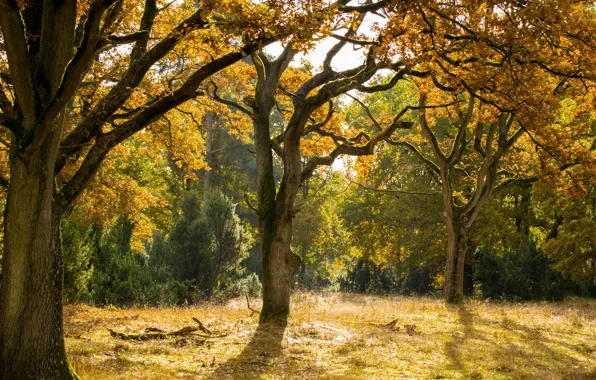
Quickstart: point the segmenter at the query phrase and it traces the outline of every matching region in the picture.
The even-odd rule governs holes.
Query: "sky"
[[[346,44],[342,50],[335,56],[332,62],[332,67],[338,71],[342,71],[353,68],[363,63],[366,49],[354,50],[353,44]],[[291,65],[299,66],[302,59],[308,60],[316,67],[321,67],[324,61],[327,51],[339,41],[332,37],[327,37],[316,44],[315,48],[306,55],[302,53],[296,55]],[[373,37],[370,26],[375,22],[383,25],[384,21],[380,16],[368,14],[365,18],[359,29],[359,33],[363,33],[368,36]],[[282,44],[278,42],[269,46],[265,50],[266,53],[276,57],[284,50]],[[338,31],[337,34],[342,34],[346,31]]]
[[[331,62],[331,66],[337,71],[344,71],[361,65],[364,61],[364,56],[367,50],[363,49],[355,50],[353,44],[346,44],[337,54]],[[303,59],[308,60],[316,68],[321,67],[326,55],[330,48],[336,44],[338,40],[332,37],[327,37],[316,44],[315,48],[307,54],[300,53],[295,56],[292,62],[292,66],[299,66]],[[362,33],[372,38],[371,26],[375,23],[383,24],[384,20],[378,16],[368,14],[359,29],[359,33]],[[277,57],[282,53],[284,46],[279,42],[265,47],[265,52],[272,56]],[[332,165],[332,170],[346,172],[347,164],[348,157],[339,157]],[[342,100],[349,104],[352,100],[348,98]],[[345,30],[336,32],[339,34],[345,33]]]

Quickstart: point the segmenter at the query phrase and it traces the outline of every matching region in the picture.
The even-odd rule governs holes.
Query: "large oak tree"
[[[0,125],[10,131],[10,174],[5,215],[3,269],[0,302],[0,378],[36,378],[68,379],[76,376],[67,364],[62,333],[62,267],[60,220],[87,185],[111,149],[179,105],[202,94],[200,87],[204,80],[290,31],[300,40],[312,34],[341,3],[316,7],[300,2],[202,1],[198,3],[163,3],[156,0],[97,0],[89,2],[73,0],[55,1],[33,0],[26,2],[2,0],[0,4],[0,58],[2,71],[0,90]],[[183,74],[169,83],[169,88],[151,87],[155,77],[168,70],[168,62],[183,62]],[[194,53],[181,59],[178,48],[186,44],[194,45]],[[69,168],[67,175],[55,180],[65,168]],[[100,77],[100,85],[88,83]],[[91,94],[84,91],[89,87],[96,89]]]

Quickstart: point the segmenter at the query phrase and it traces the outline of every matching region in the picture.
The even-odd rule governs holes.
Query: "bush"
[[[178,220],[172,232],[168,243],[172,254],[174,265],[174,272],[179,280],[188,284],[189,290],[193,295],[192,300],[198,300],[212,297],[217,289],[219,293],[233,286],[243,273],[239,263],[247,257],[247,241],[246,234],[235,211],[235,206],[230,199],[220,192],[212,192],[205,205],[201,205],[199,197],[196,193],[190,193],[182,204],[182,215]]]
[[[477,258],[474,279],[478,284],[483,297],[496,299],[501,298],[531,300],[560,300],[569,295],[578,294],[578,286],[571,281],[566,279],[558,272],[551,268],[552,262],[547,255],[542,252],[533,241],[528,241],[519,251],[507,252],[501,256],[489,251],[480,252]]]
[[[89,292],[88,285],[93,275],[94,269],[92,263],[92,259],[94,252],[94,247],[99,231],[96,227],[85,229],[76,216],[71,216],[63,219],[61,224],[64,268],[64,298],[65,302],[74,303],[89,297]]]

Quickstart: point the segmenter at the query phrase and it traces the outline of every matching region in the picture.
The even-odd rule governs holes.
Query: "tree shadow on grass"
[[[468,362],[474,355],[470,349],[485,353],[494,363],[494,368],[485,368],[484,371],[491,370],[495,373],[501,372],[505,376],[536,377],[551,376],[554,372],[559,377],[566,379],[596,379],[596,370],[582,367],[589,359],[592,349],[589,345],[568,344],[563,337],[556,339],[543,333],[544,327],[529,327],[508,318],[504,317],[501,322],[488,320],[478,316],[462,305],[451,310],[458,312],[458,319],[459,331],[451,334],[451,339],[445,343],[445,352],[449,361],[448,368],[464,374],[475,369]],[[494,334],[510,336],[510,341],[496,340]],[[487,327],[491,329],[492,333],[485,331]],[[469,340],[474,340],[471,349]],[[570,355],[569,351],[576,352]]]
[[[260,323],[250,341],[240,354],[220,365],[207,379],[257,379],[268,372],[272,363],[282,355],[282,341],[286,328],[286,324],[280,324]]]
[[[451,368],[458,370],[465,370],[465,365],[462,359],[459,347],[463,345],[466,341],[475,335],[474,328],[474,315],[463,305],[457,306],[459,324],[463,327],[463,336],[457,335],[453,335],[452,339],[445,344],[446,353],[451,363]]]

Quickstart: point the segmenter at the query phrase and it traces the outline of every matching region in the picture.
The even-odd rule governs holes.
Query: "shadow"
[[[206,377],[206,379],[257,379],[266,374],[272,364],[277,358],[281,356],[283,336],[286,328],[286,324],[280,324],[260,323],[250,341],[239,355],[219,365],[216,370]]]
[[[467,340],[474,336],[474,315],[463,305],[453,307],[457,308],[458,318],[458,322],[462,327],[463,331],[463,335],[453,334],[452,339],[445,344],[446,353],[451,363],[451,368],[458,370],[464,370],[465,366],[459,347],[463,345]]]
[[[582,343],[578,344],[569,344],[565,338],[570,334],[567,332],[561,333],[561,337],[545,336],[546,327],[531,327],[503,315],[500,320],[489,320],[475,314],[463,305],[449,309],[458,314],[458,323],[457,330],[450,332],[450,339],[445,344],[445,353],[448,360],[446,368],[437,367],[438,372],[448,369],[472,376],[481,374],[474,366],[475,354],[471,351],[470,347],[480,352],[485,352],[495,362],[492,371],[504,376],[546,378],[554,371],[563,379],[596,379],[596,371],[592,368],[585,368],[585,362],[589,362],[590,356],[594,351],[591,345]],[[503,341],[497,338],[498,334],[511,337],[510,341]],[[580,333],[574,333],[580,335],[585,335]]]

